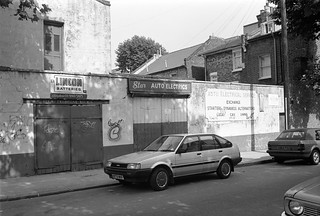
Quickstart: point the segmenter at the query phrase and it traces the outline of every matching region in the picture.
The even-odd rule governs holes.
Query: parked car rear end
[[[274,158],[277,162],[281,163],[286,160],[293,159],[304,159],[314,165],[319,164],[320,158],[320,128],[302,128],[298,129],[292,129],[283,131],[274,141],[268,141],[268,148],[267,153]]]

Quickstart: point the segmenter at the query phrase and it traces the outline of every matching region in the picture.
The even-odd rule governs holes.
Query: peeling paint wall
[[[214,83],[194,82],[192,86],[192,94],[188,102],[188,129],[189,133],[214,133],[228,138],[237,143],[242,151],[247,151],[260,149],[264,150],[267,149],[267,140],[274,138],[280,133],[280,119],[279,114],[284,112],[283,97],[283,88],[279,86],[252,85],[233,83]],[[242,97],[236,98],[229,96],[224,97],[211,97],[209,102],[207,91],[216,90],[221,93],[224,91],[229,94],[242,92],[253,95],[250,104],[248,105],[248,98]],[[221,110],[222,115],[230,115],[228,116],[220,117],[213,121],[209,115],[208,108],[209,104],[214,105],[216,104],[216,108]],[[239,110],[239,105],[245,103],[245,107],[252,108],[252,116],[245,115],[249,119],[244,119],[240,116],[236,117],[237,115],[246,114],[245,112]],[[228,100],[234,101],[240,104],[237,106],[230,104],[231,108],[235,108],[234,112],[229,112],[224,109],[223,102],[227,107]],[[216,114],[220,114],[218,111]]]
[[[107,1],[85,0],[57,0],[53,1],[45,0],[37,0],[38,4],[47,4],[52,10],[45,19],[53,21],[58,21],[63,23],[63,33],[62,42],[64,52],[63,55],[63,71],[67,72],[82,73],[84,74],[93,73],[107,74],[111,72],[111,33],[110,10],[110,3]],[[1,35],[0,42],[0,66],[15,68],[40,70],[44,70],[44,58],[43,43],[44,39],[43,30],[43,18],[37,22],[25,21],[19,21],[17,17],[13,16],[18,6],[18,0],[14,0],[14,4],[7,9],[0,9],[0,16]]]
[[[30,153],[34,153],[34,115],[33,104],[24,99],[46,99],[50,100],[50,94],[53,76],[57,74],[49,73],[11,72],[0,71],[0,155]],[[106,100],[111,102],[103,105],[103,118],[104,132],[108,132],[108,122],[111,118],[112,123],[119,118],[125,120],[124,132],[132,130],[132,116],[128,114],[127,109],[132,110],[132,103],[131,99],[127,97],[127,90],[126,92],[127,83],[126,79],[95,76],[85,76],[85,84],[87,92],[87,98],[93,100]],[[132,134],[129,133],[123,137],[122,143],[132,144],[133,141]],[[108,134],[103,134],[104,138],[104,146],[108,145]]]

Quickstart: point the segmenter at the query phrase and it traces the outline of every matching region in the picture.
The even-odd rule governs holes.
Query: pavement
[[[111,179],[104,173],[103,168],[97,169],[74,172],[67,172],[48,174],[14,178],[0,179],[0,202],[31,198],[51,195],[83,190],[110,186],[119,184],[118,181]],[[241,152],[242,161],[237,166],[237,167],[254,165],[272,162],[272,159],[266,151],[251,151],[249,152]]]

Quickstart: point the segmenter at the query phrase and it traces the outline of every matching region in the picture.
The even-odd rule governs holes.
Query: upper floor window
[[[218,80],[218,77],[217,72],[213,72],[209,74],[210,80],[210,81],[215,82],[219,81]]]
[[[236,49],[238,50],[233,50],[232,53],[233,67],[233,71],[238,71],[242,69],[243,68],[242,57],[241,49]]]
[[[50,70],[59,71],[63,70],[63,55],[62,57],[63,51],[62,39],[63,33],[63,24],[58,22],[55,22],[45,21],[44,26],[44,69],[46,70]]]
[[[264,79],[271,78],[271,59],[269,54],[267,55],[259,56],[259,79]]]

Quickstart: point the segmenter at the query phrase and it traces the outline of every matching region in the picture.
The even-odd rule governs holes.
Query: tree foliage
[[[305,37],[305,38],[314,40],[320,38],[320,0],[286,0],[286,8],[287,22],[288,32]],[[277,24],[281,24],[281,7],[280,0],[268,0],[272,3],[276,5],[276,9],[272,16],[276,21]]]
[[[320,0],[286,0],[286,6],[287,24],[288,32],[292,34],[292,35],[301,36],[306,39],[311,41],[320,39]],[[314,91],[318,95],[320,95],[320,69],[319,64],[320,58],[312,56],[308,61],[308,69],[304,73],[301,80],[305,85],[308,88]],[[276,21],[277,24],[281,24],[281,15],[280,0],[268,0],[276,5],[276,9],[272,16]]]
[[[40,7],[35,1],[36,0],[20,0],[20,2],[18,7],[16,10],[15,16],[18,16],[18,20],[31,20],[32,22],[40,20],[39,19],[39,16],[38,18],[39,13],[45,15],[52,10],[46,4],[42,4]],[[11,4],[13,4],[13,0],[0,0],[0,7],[2,8],[6,8],[10,7]]]
[[[154,54],[159,53],[160,49],[161,49],[162,54],[163,54],[167,53],[165,49],[161,45],[150,38],[147,38],[143,36],[139,36],[135,35],[130,39],[126,40],[122,43],[119,44],[117,49],[116,52],[117,57],[116,58],[116,64],[122,72],[127,73],[125,72],[130,73],[132,72],[144,63],[154,55]]]

